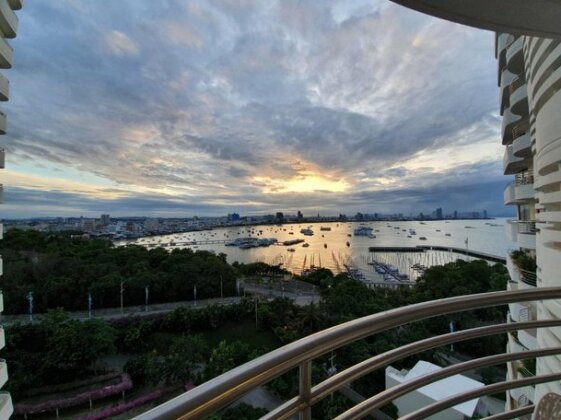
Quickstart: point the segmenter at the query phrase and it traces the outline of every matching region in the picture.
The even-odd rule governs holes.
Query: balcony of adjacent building
[[[516,38],[513,34],[504,34],[496,34],[495,39],[495,57],[497,60],[497,74],[498,78],[497,83],[500,87],[503,82],[502,79],[504,73],[506,61],[506,49],[513,43]]]
[[[529,303],[525,302],[523,303],[515,303],[509,304],[509,311],[510,317],[513,322],[525,322],[537,319],[537,311],[535,303]]]
[[[9,98],[9,81],[6,77],[1,74],[0,75],[0,101],[7,101]]]
[[[511,175],[527,170],[531,166],[532,162],[531,158],[527,158],[519,157],[514,154],[514,144],[510,144],[505,147],[503,159],[503,171],[505,175]]]
[[[525,116],[518,115],[514,113],[511,108],[507,108],[504,113],[503,116],[501,133],[502,139],[502,144],[505,145],[511,144],[517,138],[529,133],[530,129],[529,119],[527,115]]]
[[[22,0],[8,0],[8,3],[9,5],[12,10],[20,10],[22,7]]]
[[[6,114],[4,112],[0,111],[0,135],[6,134],[7,120]]]
[[[560,191],[559,187],[561,183],[561,170],[556,168],[554,170],[540,175],[536,177],[535,182],[535,186],[536,190],[542,192],[544,196],[548,194],[554,194]]]
[[[19,4],[21,9],[21,2],[4,0],[0,0],[0,30],[5,38],[13,38],[16,36],[18,24],[18,19],[11,6],[12,4],[17,6],[19,2]]]
[[[7,392],[0,392],[0,419],[8,419],[12,416],[14,409],[13,411],[13,406],[10,394]]]
[[[535,220],[508,220],[505,226],[507,236],[511,241],[516,243],[521,248],[532,249],[536,249],[536,235],[537,229]]]
[[[522,116],[528,116],[528,93],[526,79],[526,74],[523,72],[519,74],[514,74],[507,70],[504,70],[502,78],[502,83],[500,93],[500,113],[502,116],[506,108],[510,108],[513,113]]]
[[[8,69],[12,67],[13,53],[13,49],[4,38],[0,37],[0,68],[4,69]]]
[[[527,130],[527,126],[522,126],[520,127],[516,126],[513,130],[512,137],[513,137],[512,148],[514,156],[521,158],[530,160],[531,162],[532,156],[532,145],[530,133]]]
[[[534,180],[533,171],[526,171],[515,174],[514,187],[514,194],[516,201],[532,201],[535,199]]]
[[[353,382],[376,371],[380,372],[394,362],[457,342],[500,334],[508,334],[508,352],[468,360],[436,370],[427,371],[411,380],[398,384],[372,396],[365,397],[335,418],[340,420],[362,418],[391,402],[420,388],[452,376],[484,367],[506,363],[511,366],[509,377],[504,381],[471,389],[456,389],[456,393],[408,413],[400,418],[409,420],[429,417],[461,403],[489,395],[506,392],[520,400],[520,408],[498,418],[513,418],[533,413],[541,402],[532,403],[533,395],[526,395],[528,402],[523,401],[522,394],[531,392],[531,386],[561,381],[561,372],[536,373],[527,361],[561,354],[561,347],[557,344],[552,347],[537,347],[527,336],[532,337],[527,332],[545,328],[549,329],[561,326],[561,319],[536,319],[528,314],[528,320],[512,321],[451,332],[417,341],[369,357],[365,360],[332,373],[319,383],[312,383],[312,365],[322,362],[318,359],[356,341],[414,322],[433,317],[481,308],[518,304],[522,306],[513,308],[523,309],[524,302],[547,301],[561,298],[561,287],[556,287],[466,295],[414,304],[353,320],[313,334],[273,351],[221,375],[140,415],[137,419],[201,419],[235,402],[245,394],[287,372],[298,369],[299,392],[263,417],[267,419],[289,418],[297,414],[302,419],[311,419],[311,407],[338,391],[350,389]]]
[[[536,359],[528,359],[511,362],[507,364],[507,376],[509,380],[514,380],[534,377],[536,374]],[[534,386],[527,386],[525,387],[512,389],[508,391],[508,396],[514,400],[514,404],[509,404],[511,409],[529,405],[532,402],[534,402],[535,392]],[[529,351],[526,347],[510,334],[509,335],[509,352],[520,352]]]
[[[515,180],[505,186],[504,195],[504,205],[511,205],[523,202],[531,202],[535,200],[535,192],[533,186],[533,176],[530,170],[515,175]]]
[[[503,82],[502,78],[504,74],[505,67],[506,61],[506,49],[513,43],[516,38],[514,35],[506,33],[502,33],[500,34],[496,34],[495,43],[495,56],[497,60],[498,70],[497,72],[498,76],[498,86],[501,86]]]
[[[505,68],[509,70],[511,73],[518,74],[522,73],[524,70],[524,64],[523,41],[523,37],[518,37],[506,48],[506,59]]]
[[[7,364],[5,360],[4,359],[0,359],[0,388],[2,388],[6,383],[8,379],[8,373]]]

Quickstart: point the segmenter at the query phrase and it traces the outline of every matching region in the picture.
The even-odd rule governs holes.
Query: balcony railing
[[[299,394],[263,417],[267,419],[287,418],[298,413],[302,419],[311,419],[311,407],[319,401],[361,377],[401,359],[431,349],[466,340],[525,329],[561,326],[561,319],[539,320],[491,325],[435,336],[405,345],[377,355],[339,372],[314,386],[311,381],[312,361],[322,355],[356,341],[408,323],[436,316],[511,303],[561,298],[561,287],[528,289],[460,296],[415,304],[379,313],[344,323],[306,337],[266,354],[213,379],[137,417],[139,419],[200,419],[234,402],[248,392],[295,368],[299,367]],[[488,356],[453,365],[390,388],[365,400],[338,416],[337,419],[357,419],[420,387],[465,371],[506,362],[561,354],[561,346]],[[415,419],[424,418],[458,404],[482,396],[531,385],[561,380],[561,372],[501,382],[457,394],[409,414],[401,419]],[[534,407],[525,407],[526,412],[531,412]],[[510,414],[521,415],[522,411],[514,411]]]
[[[516,125],[512,128],[512,139],[515,139],[524,135],[528,133],[529,132],[529,128],[527,122],[523,122]]]
[[[508,90],[511,95],[520,87],[523,86],[526,82],[525,73],[521,73],[523,74],[519,74],[516,78],[512,80],[508,86]]]
[[[518,229],[518,233],[525,234],[534,234],[537,232],[536,225],[536,221],[515,220],[516,225],[517,223]]]
[[[530,272],[532,271],[525,270],[518,268],[518,269],[520,276],[520,280],[524,283],[528,285],[536,287],[537,283],[537,277],[535,272]]]
[[[517,186],[533,184],[534,183],[534,179],[533,172],[531,171],[526,171],[524,172],[515,174],[515,185]]]

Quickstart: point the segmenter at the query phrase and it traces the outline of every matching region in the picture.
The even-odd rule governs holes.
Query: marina
[[[491,225],[486,220],[470,220],[468,230],[466,222],[461,220],[441,221],[342,222],[227,227],[204,231],[198,231],[140,238],[132,241],[118,241],[118,246],[132,243],[150,248],[163,247],[167,249],[188,248],[226,254],[228,262],[238,261],[242,263],[263,262],[274,265],[279,265],[297,275],[303,274],[320,267],[329,269],[336,273],[349,272],[358,279],[368,283],[369,287],[381,287],[390,283],[397,287],[408,284],[402,280],[390,281],[391,272],[379,273],[371,263],[396,267],[402,276],[407,276],[412,283],[429,267],[454,261],[459,258],[468,259],[483,258],[491,262],[504,263],[507,252],[512,246],[504,232],[505,219],[495,219]],[[469,249],[464,245],[467,238],[469,243]]]

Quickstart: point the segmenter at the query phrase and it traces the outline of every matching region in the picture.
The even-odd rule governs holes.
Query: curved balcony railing
[[[319,332],[284,346],[221,375],[137,417],[139,419],[199,419],[229,405],[251,390],[270,381],[294,368],[299,367],[299,394],[266,415],[265,419],[286,418],[298,413],[303,420],[311,418],[311,407],[322,399],[363,376],[397,361],[420,352],[465,340],[525,329],[561,326],[561,319],[541,320],[491,325],[435,336],[405,345],[375,356],[339,372],[318,384],[312,386],[311,375],[312,361],[319,356],[356,341],[404,324],[436,316],[511,303],[561,298],[561,288],[538,288],[460,296],[415,304],[379,313],[347,322]],[[488,356],[447,367],[391,388],[363,401],[340,415],[337,419],[357,419],[399,397],[419,387],[468,370],[505,362],[561,354],[561,347],[554,347]],[[467,392],[462,392],[405,416],[406,419],[423,418],[465,401],[482,396],[525,386],[561,380],[561,373],[553,373],[497,383]]]
[[[523,122],[516,125],[512,128],[512,139],[515,139],[524,135],[528,133],[529,131],[528,123],[527,122]]]
[[[525,73],[521,73],[509,83],[508,88],[507,86],[510,95],[512,95],[519,87],[523,86],[526,82],[526,80]]]

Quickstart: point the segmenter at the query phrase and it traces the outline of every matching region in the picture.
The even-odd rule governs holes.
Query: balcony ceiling
[[[421,12],[451,21],[471,26],[498,32],[506,32],[516,34],[521,34],[551,38],[561,38],[561,1],[557,0],[452,0],[390,0],[396,3]]]

